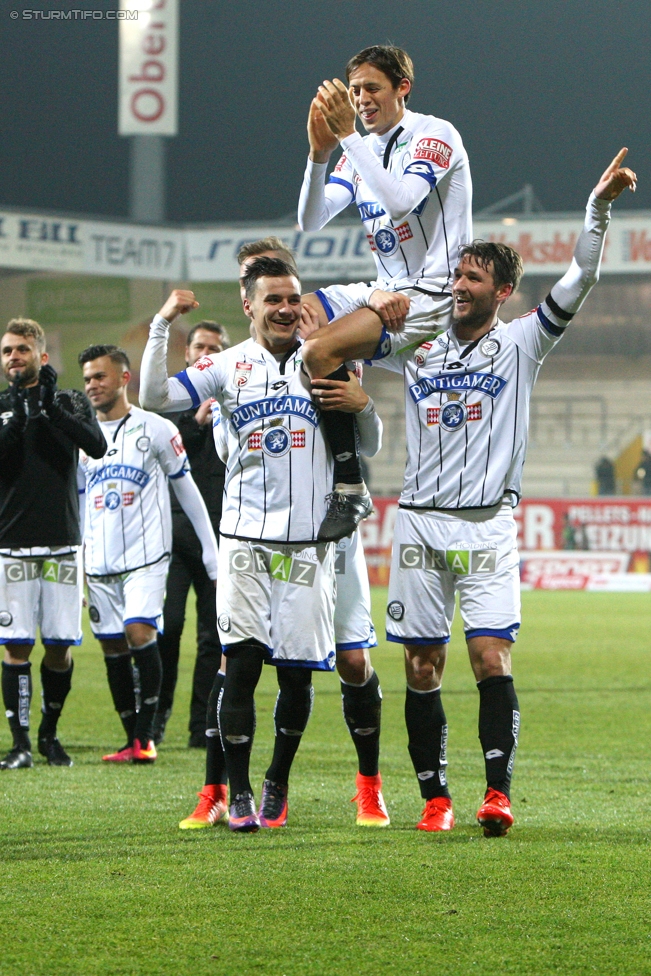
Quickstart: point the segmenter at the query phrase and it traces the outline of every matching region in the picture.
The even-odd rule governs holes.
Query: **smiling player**
[[[387,615],[387,640],[404,644],[407,681],[405,710],[410,753],[426,805],[418,828],[427,831],[450,830],[454,822],[446,775],[447,726],[440,691],[457,591],[471,664],[479,691],[479,734],[485,761],[487,790],[477,817],[487,835],[504,836],[513,822],[509,792],[521,716],[512,678],[510,651],[520,625],[519,564],[512,507],[518,502],[527,442],[529,399],[543,359],[557,343],[598,278],[611,203],[626,187],[635,190],[636,175],[622,165],[627,150],[622,149],[602,176],[588,202],[586,216],[570,269],[535,310],[506,324],[499,319],[500,308],[517,287],[523,270],[520,256],[507,245],[478,241],[461,247],[454,275],[454,325],[414,348],[404,344],[400,335],[384,334],[378,364],[405,375],[408,459],[395,529]],[[342,349],[339,335],[330,345],[328,325],[309,339],[331,370],[339,363],[331,348]],[[366,354],[377,335],[371,325],[367,339],[343,347],[344,360]]]
[[[414,82],[414,68],[408,53],[398,48],[378,45],[361,50],[346,65],[347,86],[339,80],[324,81],[311,104],[308,121],[310,152],[298,206],[299,225],[305,230],[318,230],[351,203],[357,205],[377,267],[377,279],[370,284],[331,285],[305,298],[318,313],[321,327],[337,319],[330,327],[330,349],[339,353],[359,337],[365,359],[376,354],[383,325],[392,331],[402,329],[400,344],[424,341],[431,332],[448,326],[452,302],[451,287],[458,246],[472,237],[471,216],[472,187],[468,157],[459,134],[450,122],[406,108]],[[348,534],[370,510],[370,500],[361,477],[353,419],[335,411],[325,420],[327,435],[335,457],[335,493],[319,538],[335,539]],[[304,363],[313,377],[347,380],[346,369],[330,371],[328,361],[319,357],[319,346],[307,346]],[[326,184],[326,172],[330,155],[340,145],[344,152]],[[357,115],[368,135],[361,137],[354,127]]]

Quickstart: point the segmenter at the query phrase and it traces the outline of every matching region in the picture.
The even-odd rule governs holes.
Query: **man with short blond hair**
[[[85,396],[74,390],[57,390],[57,373],[48,363],[45,334],[39,324],[27,318],[12,318],[0,343],[1,366],[10,386],[0,394],[0,640],[6,647],[2,667],[2,694],[14,746],[0,763],[0,770],[32,767],[29,715],[32,689],[30,656],[39,626],[45,653],[41,666],[42,718],[38,734],[38,749],[50,765],[71,766],[72,761],[57,738],[57,724],[71,685],[73,662],[68,648],[81,642],[81,606],[83,577],[80,556],[79,504],[76,473],[79,448],[97,459],[105,453],[106,443]]]

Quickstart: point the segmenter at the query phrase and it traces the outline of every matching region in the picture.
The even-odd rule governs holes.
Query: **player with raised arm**
[[[97,415],[109,448],[104,459],[80,458],[86,481],[84,556],[89,598],[89,613],[93,632],[102,645],[112,698],[128,739],[124,747],[102,758],[109,762],[153,763],[158,758],[152,735],[161,683],[162,670],[156,637],[161,625],[166,582],[172,546],[172,525],[168,480],[200,540],[204,565],[211,580],[217,579],[217,543],[203,499],[190,474],[185,449],[177,428],[168,420],[131,405],[126,395],[131,370],[126,352],[112,345],[93,345],[78,355],[83,371],[85,389]],[[132,657],[139,676],[140,703],[137,709]]]
[[[505,244],[478,241],[462,246],[454,273],[453,326],[415,348],[405,347],[398,335],[383,334],[379,365],[405,374],[408,459],[395,529],[387,618],[387,640],[404,644],[407,681],[405,710],[410,754],[426,804],[418,829],[433,831],[452,829],[454,821],[446,774],[447,727],[440,691],[457,591],[470,660],[479,691],[479,735],[485,761],[487,789],[477,817],[486,835],[504,836],[513,822],[509,793],[521,716],[511,673],[511,648],[520,625],[519,561],[512,507],[518,503],[527,442],[530,395],[543,359],[561,337],[598,278],[611,204],[626,188],[635,189],[636,175],[622,165],[627,149],[622,149],[602,176],[588,201],[585,221],[570,268],[536,309],[505,324],[499,317],[500,308],[517,287],[523,270],[519,254]],[[353,342],[342,351],[339,337],[329,345],[328,326],[310,339],[322,360],[333,370],[342,360],[362,355],[376,339],[371,328],[367,341]]]
[[[332,285],[305,298],[317,312],[320,326],[328,324],[331,347],[343,353],[350,342],[359,342],[367,359],[376,353],[383,326],[392,331],[401,330],[402,345],[425,341],[429,334],[449,324],[452,302],[451,287],[458,246],[472,237],[471,218],[472,188],[468,158],[458,131],[447,121],[407,109],[415,73],[410,57],[400,48],[376,45],[359,52],[346,64],[346,86],[341,80],[325,81],[312,102],[308,119],[309,157],[299,201],[299,225],[305,230],[318,230],[353,201],[358,208],[377,267],[377,280],[371,284]],[[357,454],[354,419],[333,411],[325,421],[328,439],[335,457],[335,490],[319,538],[336,539],[349,534],[356,524],[370,512],[370,500],[361,476]],[[346,369],[329,371],[314,347],[306,350],[305,363],[313,378],[347,379]],[[326,173],[330,154],[340,145],[344,152],[326,184]],[[355,129],[356,115],[368,134],[362,138]]]
[[[305,704],[302,726],[292,723],[298,739],[310,716],[309,670],[333,670],[335,659],[333,619],[334,603],[334,546],[315,542],[333,466],[321,431],[320,416],[310,396],[309,381],[301,369],[301,341],[296,337],[301,320],[300,285],[290,265],[276,259],[259,258],[248,268],[244,280],[247,310],[251,315],[257,336],[168,380],[165,368],[168,322],[155,318],[143,362],[141,395],[145,404],[162,410],[212,394],[219,402],[228,425],[228,459],[225,502],[221,524],[220,579],[218,586],[218,624],[228,662],[219,707],[219,723],[231,790],[230,827],[235,830],[254,831],[267,819],[264,792],[259,819],[254,806],[248,770],[255,723],[254,696],[263,661],[268,660],[288,674],[307,673]],[[179,293],[178,312],[196,306],[192,293]]]
[[[390,821],[382,795],[379,767],[379,748],[382,697],[378,678],[371,663],[369,648],[378,645],[371,616],[370,590],[362,543],[358,531],[338,542],[335,564],[337,591],[334,622],[335,628],[336,666],[341,682],[343,714],[358,755],[358,771],[356,783],[357,823],[361,826],[386,826]],[[289,670],[278,670],[281,684],[274,713],[275,737],[274,755],[264,787],[265,824],[276,826],[285,825],[287,816],[287,783],[289,766],[300,741],[295,719],[304,713],[306,696],[311,693],[298,674],[292,683]],[[180,829],[196,829],[213,826],[223,819],[227,809],[225,763],[217,728],[211,727],[225,672],[224,668],[217,676],[208,710],[206,770],[205,783],[194,811],[179,823]],[[322,410],[338,409],[353,413],[359,418],[360,450],[365,456],[374,456],[381,447],[382,425],[371,400],[361,387],[355,375],[351,374],[350,381],[316,380],[313,392],[318,388]],[[249,265],[259,257],[278,257],[295,269],[294,256],[278,238],[270,237],[245,244],[238,254],[241,282]],[[218,406],[214,411],[216,441],[220,455],[226,460],[229,449]],[[299,335],[309,335],[317,326],[314,310],[304,304]],[[242,301],[247,297],[242,287]]]
[[[57,390],[57,374],[48,362],[45,335],[39,323],[21,318],[10,321],[1,341],[2,369],[11,386],[0,394],[0,640],[6,646],[2,668],[2,694],[14,746],[0,762],[0,770],[32,767],[29,717],[32,689],[30,657],[39,626],[45,653],[41,666],[42,714],[37,746],[49,765],[72,766],[72,761],[57,738],[57,724],[70,689],[73,669],[70,646],[81,644],[81,613],[83,577],[80,553],[79,497],[76,474],[79,448],[96,458],[101,458],[107,446],[85,395],[75,390]]]

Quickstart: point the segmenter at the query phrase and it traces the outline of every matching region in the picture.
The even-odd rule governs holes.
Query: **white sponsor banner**
[[[184,278],[183,232],[171,229],[96,222],[84,222],[82,230],[84,242],[84,272],[100,275],[171,280]]]
[[[612,574],[621,575],[626,573],[629,561],[629,554],[620,552],[560,551],[543,550],[539,551],[520,552],[521,568],[521,580],[524,587],[548,589],[585,589],[593,578],[602,578]]]
[[[178,0],[120,0],[120,10],[131,13],[130,18],[119,20],[119,94],[118,131],[121,136],[145,134],[175,136],[178,130]]]
[[[238,276],[236,253],[243,243],[274,234],[295,249],[302,277],[330,281],[372,280],[375,276],[375,266],[362,222],[327,226],[320,231],[307,233],[269,223],[250,227],[227,225],[199,231],[186,230],[186,240],[189,278],[194,281],[221,281],[236,280]],[[527,275],[562,275],[569,267],[583,220],[578,216],[567,218],[500,219],[474,221],[474,237],[507,243],[521,254]],[[602,273],[651,273],[651,216],[622,217],[615,214],[607,236]]]
[[[375,277],[375,265],[363,225],[357,223],[327,227],[320,231],[307,233],[290,227],[265,224],[249,227],[233,225],[198,231],[186,230],[186,246],[189,278],[193,281],[234,281],[239,277],[237,254],[242,244],[272,235],[277,236],[295,251],[301,274],[306,279],[322,279],[326,281],[369,280]]]
[[[64,218],[53,218],[35,214],[0,211],[0,267],[69,272],[78,272],[83,270],[84,256],[84,246],[81,221]]]

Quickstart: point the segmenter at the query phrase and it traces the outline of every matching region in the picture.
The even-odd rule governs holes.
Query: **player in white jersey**
[[[382,696],[378,678],[371,663],[369,648],[378,645],[371,616],[370,590],[362,543],[358,531],[338,542],[335,564],[337,587],[334,622],[335,630],[336,665],[341,681],[343,715],[357,752],[359,766],[356,782],[357,824],[361,826],[386,826],[390,821],[382,796],[379,766],[379,747]],[[311,707],[312,693],[310,671],[277,668],[279,691],[274,712],[275,748],[264,791],[265,823],[277,825],[287,817],[286,782]],[[179,823],[180,829],[199,829],[212,826],[226,818],[227,808],[225,761],[216,723],[216,707],[225,675],[225,666],[217,673],[208,705],[206,740],[206,765],[205,780],[196,809]],[[381,447],[382,425],[372,402],[353,376],[351,382],[317,380],[324,394],[323,409],[333,408],[324,401],[333,397],[335,407],[354,413],[359,418],[360,450],[366,456],[374,456]],[[259,257],[274,257],[286,261],[298,276],[294,256],[276,236],[246,243],[239,252],[240,284],[249,265]],[[217,451],[225,463],[228,457],[227,435],[218,403],[213,402],[213,426]],[[315,312],[304,304],[299,335],[304,337],[316,328]],[[245,303],[246,293],[241,283],[241,299]]]
[[[445,120],[411,111],[406,108],[414,78],[412,59],[398,47],[375,46],[359,52],[346,66],[347,87],[340,80],[324,81],[311,105],[308,123],[310,153],[299,202],[299,224],[306,230],[317,230],[354,201],[362,219],[377,267],[377,280],[370,284],[336,285],[321,289],[306,299],[318,309],[321,326],[336,320],[328,329],[333,351],[340,351],[355,337],[365,342],[365,357],[371,357],[384,325],[392,329],[403,326],[404,341],[419,343],[450,322],[452,274],[459,244],[472,238],[471,212],[472,188],[468,157],[457,129]],[[350,533],[349,522],[367,514],[363,483],[355,448],[354,423],[334,413],[328,423],[328,439],[337,460],[335,471],[336,493],[319,537],[326,539]],[[329,376],[315,349],[306,348],[305,361],[313,377]],[[328,183],[324,183],[330,154],[339,144],[344,151]],[[356,113],[368,134],[363,138],[355,129]],[[342,371],[332,378],[345,378]]]
[[[110,692],[128,738],[125,747],[102,758],[112,762],[152,762],[157,758],[152,732],[163,673],[156,635],[161,628],[166,581],[172,547],[172,524],[168,480],[201,541],[204,566],[212,580],[217,576],[217,543],[204,502],[189,472],[185,449],[177,428],[170,421],[131,405],[126,397],[131,368],[126,353],[112,345],[94,345],[79,354],[86,392],[96,412],[109,449],[100,461],[82,455],[80,460],[86,480],[84,543],[84,560],[88,586],[91,626],[104,651]],[[140,705],[137,711],[132,657],[139,674]]]
[[[246,301],[258,336],[215,356],[209,356],[168,380],[166,366],[169,319],[198,305],[192,293],[176,292],[153,321],[141,368],[141,400],[146,406],[163,411],[183,408],[212,396],[219,402],[228,425],[228,460],[222,516],[217,604],[219,632],[228,661],[218,714],[231,794],[229,825],[233,830],[254,831],[260,828],[249,777],[249,759],[255,724],[254,692],[265,660],[279,666],[333,671],[335,658],[333,618],[335,589],[334,546],[315,542],[332,473],[331,458],[321,432],[320,414],[311,398],[309,380],[301,368],[301,341],[296,337],[301,319],[300,284],[291,267],[276,259],[260,258],[250,266],[245,277]]]
[[[611,203],[626,187],[635,188],[635,174],[620,166],[627,151],[623,149],[604,173],[588,203],[585,224],[577,242],[572,266],[537,309],[506,324],[497,317],[501,306],[515,290],[522,273],[521,257],[507,245],[477,242],[462,247],[454,276],[454,326],[414,350],[398,335],[385,334],[378,353],[378,363],[405,375],[408,462],[395,530],[387,619],[387,639],[405,644],[407,683],[406,715],[410,752],[426,804],[419,830],[450,830],[455,823],[446,778],[447,726],[439,694],[457,591],[470,658],[480,694],[479,733],[485,759],[487,790],[477,816],[487,835],[505,835],[513,821],[508,795],[521,717],[511,674],[510,650],[520,624],[518,557],[512,506],[517,504],[526,449],[529,399],[543,358],[556,343],[597,279]],[[359,346],[350,345],[345,357],[359,355]]]

